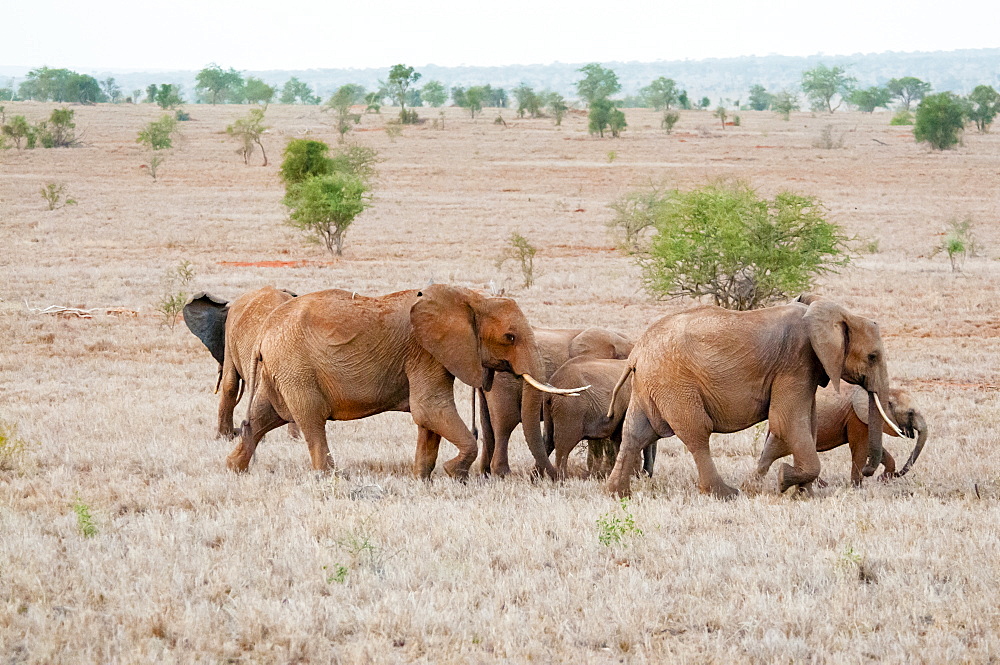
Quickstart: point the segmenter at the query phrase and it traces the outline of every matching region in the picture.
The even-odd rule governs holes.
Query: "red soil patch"
[[[990,392],[1000,392],[1000,385],[985,383],[974,382],[952,381],[940,379],[913,379],[904,382],[908,385],[915,385],[932,386],[950,388],[961,390],[968,390]]]
[[[217,265],[235,267],[252,267],[275,268],[297,268],[311,266],[316,266],[331,265],[326,262],[304,260],[290,261],[275,261],[225,261],[217,262]]]

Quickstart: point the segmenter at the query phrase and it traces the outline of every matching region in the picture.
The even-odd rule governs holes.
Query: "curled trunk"
[[[897,473],[897,477],[902,477],[908,472],[919,456],[923,448],[927,438],[927,428],[922,418],[917,423],[918,427],[916,427],[918,434],[917,440],[913,450],[909,458],[901,470]]]

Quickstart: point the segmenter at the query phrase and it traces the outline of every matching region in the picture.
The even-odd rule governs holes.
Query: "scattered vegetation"
[[[642,191],[636,191],[625,194],[607,206],[616,214],[607,224],[610,231],[615,237],[617,246],[627,253],[633,254],[642,250],[645,245],[646,231],[654,227],[660,207],[665,197],[665,192],[657,187]]]
[[[34,129],[23,115],[16,115],[11,118],[10,123],[5,123],[2,127],[3,136],[9,138],[13,143],[19,153],[23,148],[32,149],[36,146],[37,136]]]
[[[244,96],[244,81],[242,75],[234,69],[224,70],[218,65],[213,63],[200,71],[196,76],[196,82],[195,89],[202,99],[212,104],[231,102],[240,103]]]
[[[0,418],[0,471],[10,471],[19,467],[23,460],[24,455],[35,445],[19,435],[17,424]]]
[[[661,127],[665,130],[667,134],[671,134],[674,127],[681,117],[678,111],[669,110],[664,112],[661,121]]]
[[[783,90],[773,96],[771,103],[771,108],[786,121],[789,121],[791,112],[800,110],[800,108],[797,96],[793,93],[787,90]]]
[[[141,144],[149,151],[147,167],[149,175],[156,181],[159,167],[165,159],[160,151],[166,150],[172,147],[173,136],[176,129],[177,121],[175,117],[165,113],[159,120],[153,121],[138,133],[136,142]]]
[[[860,111],[869,113],[873,113],[876,108],[887,108],[892,99],[892,95],[888,88],[881,86],[872,86],[864,89],[859,88],[851,91],[848,96],[848,101],[856,107]]]
[[[507,246],[503,249],[495,267],[500,268],[508,261],[512,260],[519,266],[522,277],[523,288],[529,288],[534,284],[535,276],[534,258],[537,252],[536,248],[522,235],[518,231],[514,231],[509,238]]]
[[[723,106],[718,106],[712,115],[720,119],[723,130],[724,130],[726,126],[727,114],[727,109]]]
[[[333,565],[332,570],[325,566],[321,568],[327,572],[325,580],[327,584],[335,583],[342,584],[346,583],[349,572],[348,568],[341,564],[337,563]]]
[[[848,261],[845,237],[838,226],[824,218],[821,204],[811,197],[784,192],[769,200],[761,198],[744,182],[719,182],[686,192],[671,192],[652,202],[656,233],[645,250],[636,254],[647,290],[657,298],[711,297],[714,304],[731,309],[748,310],[765,306],[809,289],[817,276],[834,270]],[[639,208],[640,214],[649,214],[645,209]]]
[[[636,525],[634,517],[630,511],[630,499],[621,497],[616,508],[602,515],[596,520],[599,542],[605,546],[621,545],[628,538],[644,536],[643,531]]]
[[[597,63],[592,63],[582,67],[576,71],[584,74],[584,78],[576,82],[576,86],[579,97],[589,106],[600,100],[606,100],[621,90],[621,85],[614,71],[603,67]]]
[[[280,97],[280,102],[284,104],[293,104],[298,103],[303,104],[316,105],[320,103],[320,98],[313,93],[312,89],[308,84],[301,81],[295,77],[291,77],[284,85]]]
[[[51,182],[43,186],[40,190],[40,194],[46,202],[49,210],[52,211],[66,206],[77,205],[74,199],[66,197],[66,184]]]
[[[842,149],[844,145],[845,132],[835,132],[833,125],[827,124],[820,131],[819,137],[812,143],[813,147],[827,150],[838,149]]]
[[[438,108],[444,105],[448,98],[448,90],[440,81],[432,80],[426,82],[420,91],[423,101],[427,102],[431,107]]]
[[[77,519],[77,525],[82,535],[86,538],[95,537],[98,533],[98,529],[90,512],[89,506],[78,496],[74,500],[72,507]]]
[[[546,108],[548,112],[554,119],[556,126],[560,126],[565,115],[569,108],[561,94],[553,92],[547,95]]]
[[[76,126],[73,120],[75,113],[71,108],[53,109],[47,121],[40,122],[35,131],[42,146],[46,148],[54,148],[73,147],[79,144],[74,130]]]
[[[226,133],[240,141],[239,153],[247,166],[255,148],[259,148],[262,154],[263,162],[262,166],[268,166],[267,155],[261,140],[262,135],[270,128],[264,124],[265,108],[255,108],[250,110],[247,116],[238,119],[226,128]]]
[[[339,141],[344,142],[346,134],[351,131],[352,127],[361,122],[361,114],[351,113],[351,106],[358,103],[364,98],[364,89],[354,84],[347,84],[340,87],[324,105],[323,110],[333,113],[335,126],[339,135]]]
[[[187,290],[195,275],[195,268],[188,260],[182,260],[177,266],[167,271],[164,276],[164,294],[156,305],[156,310],[160,315],[164,325],[173,330],[178,318],[189,298]]]
[[[914,114],[905,108],[901,108],[892,117],[889,124],[893,126],[910,126],[914,124]]]
[[[979,133],[987,133],[991,124],[1000,110],[1000,94],[990,85],[977,85],[968,97],[969,106],[967,115],[975,124]]]
[[[774,99],[774,95],[768,93],[763,85],[755,84],[749,89],[748,105],[751,110],[763,111],[769,109]]]
[[[977,254],[977,245],[973,230],[973,223],[970,218],[960,221],[954,220],[950,222],[941,244],[933,253],[944,252],[948,256],[952,272],[961,272],[966,258]]]
[[[940,150],[950,149],[961,143],[961,134],[965,124],[967,107],[959,97],[949,92],[926,96],[917,107],[915,116],[914,137],[917,142],[927,142],[933,149]]]
[[[403,64],[397,64],[391,68],[387,79],[383,86],[387,94],[400,109],[399,121],[403,124],[414,124],[419,121],[415,111],[407,112],[406,107],[409,88],[421,78],[421,74],[415,71],[413,67],[409,67]]]
[[[923,81],[915,77],[893,78],[885,85],[891,96],[900,100],[903,110],[909,111],[911,103],[921,101],[931,90],[931,84]]]
[[[832,114],[850,94],[856,79],[847,75],[846,69],[838,66],[828,67],[820,63],[818,67],[802,72],[801,86],[803,91],[812,104],[813,108],[826,110]],[[834,98],[839,98],[837,104],[833,105]]]

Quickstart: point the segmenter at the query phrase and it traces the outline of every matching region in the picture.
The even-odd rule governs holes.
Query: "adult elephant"
[[[838,393],[829,388],[820,388],[816,394],[817,432],[816,449],[822,453],[847,443],[850,447],[852,457],[851,474],[852,484],[860,487],[863,477],[863,467],[869,455],[868,444],[870,417],[867,394],[861,387],[855,388]],[[905,475],[914,464],[925,445],[928,433],[926,422],[920,411],[916,409],[908,392],[899,388],[890,388],[887,393],[885,403],[887,414],[903,434],[912,439],[917,439],[909,458],[901,470],[897,473],[894,459],[888,450],[883,452],[883,478],[901,477]],[[762,478],[776,459],[792,453],[791,447],[782,439],[769,432],[755,472]],[[876,421],[882,428],[884,434],[898,436],[895,430],[884,423],[880,416],[875,414]]]
[[[752,311],[730,311],[711,305],[664,317],[652,324],[637,342],[615,391],[632,374],[632,394],[623,427],[623,443],[608,483],[608,490],[624,496],[629,494],[632,470],[636,467],[640,450],[657,439],[677,435],[693,455],[698,471],[698,488],[726,499],[739,493],[722,480],[710,455],[710,434],[736,432],[767,419],[774,434],[789,444],[795,465],[782,464],[778,474],[781,492],[795,485],[808,490],[821,471],[816,444],[816,387],[830,383],[838,393],[841,380],[864,387],[868,393],[872,411],[879,407],[878,394],[887,395],[889,383],[885,354],[877,323],[851,313],[837,303],[804,295],[799,302]],[[882,461],[881,428],[870,428],[869,459],[863,473],[870,476]]]
[[[552,374],[549,383],[556,387],[590,385],[590,390],[578,397],[547,395],[543,396],[543,415],[546,445],[555,451],[555,467],[561,479],[566,477],[569,454],[581,440],[588,439],[588,472],[592,475],[606,475],[610,469],[608,459],[613,466],[621,440],[622,425],[631,394],[631,381],[626,381],[611,404],[611,397],[616,383],[628,363],[623,360],[578,356],[567,361]],[[656,443],[644,449],[643,469],[648,475],[652,474]],[[606,413],[609,403],[611,416]]]
[[[241,398],[250,367],[250,359],[260,337],[266,318],[274,309],[297,296],[290,291],[267,286],[260,289],[243,294],[231,302],[204,292],[199,293],[192,297],[183,309],[183,318],[190,331],[200,339],[219,364],[216,391],[220,394],[218,412],[217,438],[233,438],[237,433],[233,425],[233,412]],[[351,292],[340,291],[349,297]]]
[[[481,460],[482,473],[504,476],[510,473],[508,450],[510,435],[530,410],[526,409],[521,396],[525,393],[522,380],[512,374],[497,375],[491,385],[487,384],[479,391],[483,441]],[[543,361],[543,373],[541,379],[546,380],[562,365],[571,358],[583,356],[601,358],[625,359],[634,346],[631,340],[617,332],[595,327],[583,329],[556,329],[534,328],[533,332]],[[541,420],[542,414],[539,408],[534,414],[533,422]],[[531,424],[527,429],[533,429],[535,425]]]
[[[267,319],[253,363],[250,404],[239,442],[226,461],[232,471],[246,471],[261,438],[270,430],[286,422],[297,422],[308,445],[314,470],[327,471],[331,466],[324,421],[357,419],[387,411],[409,411],[419,429],[414,471],[418,476],[428,478],[435,465],[442,436],[458,447],[458,455],[444,464],[447,474],[464,480],[477,454],[476,441],[456,411],[453,383],[456,377],[474,388],[482,387],[494,372],[511,372],[526,379],[522,398],[526,411],[539,412],[542,390],[554,390],[535,380],[533,375],[543,376],[543,365],[531,326],[513,299],[486,297],[469,289],[445,285],[433,285],[421,291],[403,291],[376,298],[342,298],[339,293],[324,291],[301,296],[275,309]],[[527,436],[539,472],[555,477],[537,425]]]

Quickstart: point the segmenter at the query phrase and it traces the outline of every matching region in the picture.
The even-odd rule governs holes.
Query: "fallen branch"
[[[31,307],[26,299],[25,304],[28,311],[37,314],[49,314],[67,318],[76,317],[74,318],[92,319],[95,313],[104,313],[102,314],[122,317],[133,318],[138,316],[138,311],[122,307],[100,307],[88,309],[51,305],[44,308]]]

